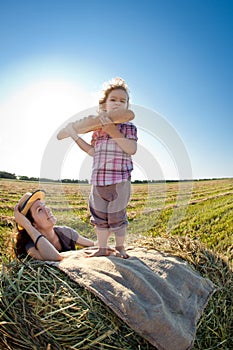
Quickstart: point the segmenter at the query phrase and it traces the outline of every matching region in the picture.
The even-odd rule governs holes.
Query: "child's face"
[[[119,109],[127,109],[128,107],[128,96],[126,92],[122,89],[115,89],[110,92],[106,100],[105,107],[106,112],[108,112]]]

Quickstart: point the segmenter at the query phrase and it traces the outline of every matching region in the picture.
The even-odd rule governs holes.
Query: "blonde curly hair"
[[[119,89],[121,89],[126,92],[126,93],[128,97],[127,103],[129,104],[129,91],[128,86],[125,81],[121,78],[120,77],[116,77],[109,81],[104,83],[103,85],[103,89],[99,100],[99,108],[102,109],[103,109],[103,105],[105,104],[109,94],[114,90]]]

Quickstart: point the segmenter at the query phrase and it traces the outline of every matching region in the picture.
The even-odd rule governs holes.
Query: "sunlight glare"
[[[22,89],[16,94],[8,97],[5,101],[0,103],[1,127],[5,134],[0,141],[1,151],[1,170],[9,171],[14,173],[14,169],[20,169],[20,174],[15,175],[23,175],[39,177],[40,161],[44,150],[52,134],[65,122],[73,115],[87,108],[96,104],[95,96],[86,91],[76,84],[68,81],[50,80],[43,80],[35,83]],[[30,159],[30,162],[26,161]]]

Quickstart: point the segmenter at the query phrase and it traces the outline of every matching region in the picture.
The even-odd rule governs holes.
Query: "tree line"
[[[89,182],[87,179],[83,180],[73,179],[69,179],[55,180],[46,178],[30,177],[24,175],[22,176],[18,176],[13,173],[11,173],[4,171],[0,171],[0,178],[8,179],[12,179],[24,181],[51,182],[73,183],[75,183],[88,184]],[[162,183],[177,182],[198,181],[218,180],[225,179],[223,178],[205,178],[203,179],[194,179],[174,180],[170,179],[152,180],[135,180],[131,182],[134,184],[145,184]]]
[[[30,177],[24,175],[20,176],[15,175],[14,173],[10,173],[5,171],[0,171],[0,178],[8,179],[12,179],[24,181],[31,181],[50,182],[57,182],[60,180],[55,180],[46,178]],[[64,183],[88,183],[88,181],[87,179],[83,180],[71,179],[62,179],[61,181]]]

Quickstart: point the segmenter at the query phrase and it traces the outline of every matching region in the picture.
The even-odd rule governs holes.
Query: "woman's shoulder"
[[[60,234],[67,236],[68,236],[73,239],[76,240],[78,236],[79,236],[77,231],[74,229],[68,226],[63,225],[61,226],[59,225],[54,227],[55,232],[59,235]]]
[[[58,225],[54,226],[54,228],[55,232],[59,232],[63,233],[71,231],[75,231],[74,229],[68,226],[64,225]]]

